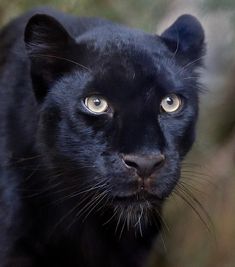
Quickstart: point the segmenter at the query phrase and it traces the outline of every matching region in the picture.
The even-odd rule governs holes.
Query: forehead
[[[109,67],[125,66],[127,68],[135,68],[140,67],[143,69],[149,67],[148,72],[151,68],[155,70],[158,66],[157,61],[161,58],[166,58],[170,56],[170,53],[159,36],[147,33],[134,29],[130,29],[127,27],[114,25],[110,25],[105,27],[99,27],[94,30],[83,35],[77,39],[79,46],[82,44],[85,49],[83,51],[87,58],[89,59],[87,63],[91,66],[92,69],[99,67],[101,65],[107,69]]]
[[[95,31],[81,37],[76,41],[80,44],[84,44],[85,50],[84,52],[86,60],[84,65],[88,66],[91,71],[91,78],[85,89],[86,93],[99,93],[109,97],[123,99],[127,96],[135,96],[133,95],[143,96],[150,93],[149,91],[161,96],[170,93],[177,93],[185,89],[187,80],[183,78],[187,73],[181,71],[182,67],[179,65],[174,56],[167,48],[159,36],[155,35],[147,34],[141,31],[118,26],[113,26],[96,29]]]
[[[113,96],[117,95],[119,97],[138,93],[140,95],[149,94],[149,91],[154,92],[158,95],[164,94],[171,90],[176,91],[183,87],[183,79],[180,78],[180,67],[176,64],[166,55],[158,51],[153,51],[144,47],[130,46],[119,49],[114,49],[107,55],[101,55],[97,66],[93,67],[93,80],[92,78],[93,87],[101,93],[110,94]]]

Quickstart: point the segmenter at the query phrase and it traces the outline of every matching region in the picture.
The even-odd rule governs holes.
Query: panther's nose
[[[126,167],[136,169],[138,175],[142,178],[149,177],[152,173],[158,169],[163,166],[165,159],[164,155],[160,153],[156,153],[158,154],[144,155],[127,154],[123,155],[123,160],[126,166]]]

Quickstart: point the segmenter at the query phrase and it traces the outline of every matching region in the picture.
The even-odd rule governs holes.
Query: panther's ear
[[[194,16],[190,15],[182,15],[167,29],[162,33],[161,38],[165,43],[170,50],[184,62],[196,61],[195,65],[201,64],[201,58],[204,54],[205,50],[204,35],[204,31],[200,23]]]
[[[67,72],[71,69],[72,65],[68,60],[69,52],[71,52],[72,47],[75,46],[75,41],[60,23],[52,17],[44,14],[37,14],[30,19],[26,27],[25,32],[25,39],[24,37],[27,52],[31,62],[31,72],[33,85],[35,92],[36,97],[38,101],[42,101],[53,82],[55,82],[62,74]]]

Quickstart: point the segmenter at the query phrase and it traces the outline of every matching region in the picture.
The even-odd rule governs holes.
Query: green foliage
[[[33,0],[23,0],[19,1],[15,0],[9,1],[5,0],[1,0],[0,5],[0,11],[2,23],[9,21],[13,17],[24,11],[32,8],[37,6],[46,5],[54,7],[59,9],[65,11],[78,15],[83,16],[99,16],[114,20],[120,22],[122,22],[130,26],[143,28],[148,31],[155,31],[155,27],[157,23],[164,15],[167,9],[170,0],[137,0],[139,1],[133,0],[126,1],[120,0],[65,0],[39,0],[41,1]]]
[[[224,1],[218,0],[208,0],[206,1],[205,2],[205,7],[206,7],[211,10],[211,9],[215,10],[216,9],[230,9],[228,10],[234,9],[235,3],[235,1],[233,0],[222,0]]]

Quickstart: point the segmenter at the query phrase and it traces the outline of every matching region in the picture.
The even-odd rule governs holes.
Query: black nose
[[[165,158],[163,154],[159,153],[157,154],[145,155],[141,155],[129,154],[123,155],[123,160],[125,164],[128,168],[132,168],[136,169],[138,175],[143,178],[145,177],[149,177],[152,173],[158,169],[163,165]]]

